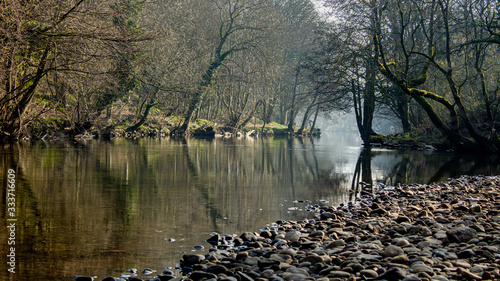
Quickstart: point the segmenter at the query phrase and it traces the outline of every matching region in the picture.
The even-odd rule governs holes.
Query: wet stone
[[[210,266],[207,268],[207,272],[217,274],[224,273],[228,271],[228,270],[225,266],[217,264],[215,265]]]
[[[257,241],[257,235],[254,233],[249,232],[245,232],[241,234],[240,238],[244,241],[254,242]]]
[[[183,254],[182,260],[184,264],[191,265],[199,263],[204,260],[205,260],[205,256],[203,255],[197,255],[185,254],[184,256]]]

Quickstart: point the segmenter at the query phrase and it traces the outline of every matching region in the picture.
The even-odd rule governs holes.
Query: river
[[[376,188],[383,184],[414,183],[429,183],[467,174],[500,175],[500,161],[499,156],[377,149],[362,150],[358,134],[343,134],[323,135],[316,139],[284,138],[146,139],[121,139],[110,141],[23,142],[0,147],[1,160],[2,198],[0,205],[0,242],[3,246],[0,259],[3,265],[0,280],[71,280],[77,274],[96,276],[99,281],[108,276],[118,276],[129,268],[152,268],[161,271],[169,267],[175,267],[183,253],[205,253],[210,246],[205,240],[214,232],[224,234],[239,234],[245,231],[255,231],[277,220],[297,220],[313,217],[305,209],[307,204],[333,205],[352,200],[360,181],[371,183]],[[9,273],[5,267],[10,258],[9,231],[4,231],[11,218],[15,218],[14,246],[15,254],[15,274]],[[9,218],[7,183],[9,169],[15,172],[15,215]],[[204,246],[204,250],[195,250],[193,246]]]

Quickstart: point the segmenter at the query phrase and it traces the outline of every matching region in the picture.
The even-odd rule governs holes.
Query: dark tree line
[[[497,96],[499,91],[498,40],[500,8],[498,1],[484,0],[435,0],[427,1],[405,0],[392,1],[382,0],[358,1],[329,0],[325,3],[332,8],[333,16],[338,18],[339,34],[348,35],[346,47],[352,45],[353,56],[361,59],[351,65],[351,71],[361,74],[361,79],[352,83],[356,114],[361,134],[365,143],[369,142],[368,135],[373,134],[370,123],[375,109],[391,112],[401,121],[401,126],[406,133],[417,127],[429,128],[429,124],[455,148],[461,150],[477,150],[499,152],[500,144],[497,132],[500,117],[498,113],[499,105]],[[363,94],[356,96],[357,91]]]
[[[277,121],[292,126],[300,114],[310,119],[314,108],[315,116],[330,109],[334,100],[318,97],[323,94],[304,67],[309,54],[314,48],[316,33],[323,25],[312,3],[306,0],[221,0],[213,1],[191,0],[154,1],[124,0],[95,1],[91,0],[62,1],[2,1],[0,13],[2,59],[1,63],[0,130],[3,138],[17,138],[30,135],[39,131],[47,133],[60,130],[70,134],[82,133],[97,127],[124,126],[126,132],[138,130],[154,115],[167,118],[177,116],[173,131],[178,134],[187,133],[193,120],[204,118],[224,124],[233,130],[239,130],[251,121],[259,120],[265,124]]]
[[[403,133],[441,134],[456,149],[498,152],[500,145],[497,132],[499,119],[498,112],[499,74],[498,55],[500,10],[498,1],[488,0],[368,0],[324,0],[323,4],[331,13],[329,19],[321,18],[311,0],[181,0],[159,1],[121,0],[95,1],[91,0],[29,1],[1,1],[0,8],[0,47],[2,51],[0,66],[0,132],[3,139],[59,132],[79,134],[90,130],[116,128],[132,132],[151,125],[169,125],[172,133],[188,134],[194,121],[205,119],[221,124],[226,131],[239,131],[250,123],[265,126],[273,122],[283,123],[291,134],[315,128],[317,117],[336,110],[353,111],[363,141],[368,146],[377,133],[373,128],[378,115],[397,121]]]

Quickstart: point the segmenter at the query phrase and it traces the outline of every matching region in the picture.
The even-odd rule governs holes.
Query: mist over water
[[[304,208],[307,204],[293,202],[307,200],[314,204],[327,201],[329,206],[354,199],[350,189],[358,187],[358,181],[389,184],[439,181],[465,174],[498,174],[500,170],[499,157],[482,155],[463,155],[423,151],[394,151],[381,149],[363,150],[357,134],[328,134],[317,139],[281,138],[203,139],[121,139],[108,142],[98,141],[45,143],[41,142],[13,144],[0,148],[2,166],[0,177],[5,184],[7,169],[16,169],[18,229],[16,238],[17,272],[14,276],[3,270],[0,274],[0,280],[69,280],[77,274],[97,276],[100,280],[107,276],[117,276],[129,268],[153,268],[160,272],[167,267],[175,267],[184,252],[205,253],[210,246],[205,240],[210,237],[210,233],[239,234],[244,231],[255,231],[277,220],[297,220],[313,217]],[[2,193],[0,225],[6,223],[5,193]],[[7,249],[3,246],[0,259],[4,265],[7,261]],[[7,233],[0,233],[0,241],[7,242]],[[193,250],[196,245],[204,246],[205,250]]]

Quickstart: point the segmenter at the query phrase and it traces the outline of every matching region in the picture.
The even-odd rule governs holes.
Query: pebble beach
[[[272,280],[281,281],[317,280],[321,281],[392,280],[416,281],[421,280],[500,280],[500,176],[463,176],[449,181],[432,184],[415,184],[381,188],[374,193],[362,190],[355,201],[337,206],[308,206],[315,214],[315,218],[301,221],[278,221],[256,232],[245,232],[238,236],[221,234],[215,234],[206,241],[214,246],[205,254],[184,254],[180,263],[180,274],[167,271],[152,277],[131,276],[126,279],[130,281],[145,280],[207,280],[230,281]],[[102,280],[120,280],[120,278],[109,277]]]

